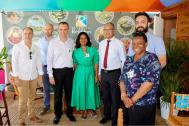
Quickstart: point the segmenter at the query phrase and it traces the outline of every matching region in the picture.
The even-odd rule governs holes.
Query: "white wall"
[[[0,51],[2,49],[4,45],[3,34],[2,20],[2,13],[0,11]]]
[[[163,38],[163,31],[164,25],[164,21],[161,17],[161,14],[160,17],[156,16],[154,16],[154,27],[153,32],[154,34]]]

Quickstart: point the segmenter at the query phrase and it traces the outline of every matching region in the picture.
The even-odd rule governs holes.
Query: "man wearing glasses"
[[[117,125],[117,121],[118,109],[120,106],[121,99],[120,98],[120,92],[118,83],[119,77],[121,73],[121,69],[124,63],[125,59],[125,52],[123,44],[120,40],[115,37],[114,36],[115,29],[113,23],[106,23],[104,27],[104,31],[106,39],[105,39],[99,43],[99,79],[101,80],[102,86],[102,92],[104,108],[104,116],[100,121],[101,124],[103,124],[107,122],[108,120],[112,120],[112,125]]]
[[[17,85],[19,93],[19,102],[18,107],[19,117],[19,125],[25,125],[25,119],[27,114],[26,111],[27,113],[26,107],[28,110],[28,115],[31,121],[34,121],[39,123],[43,121],[42,120],[36,116],[35,112],[34,111],[34,102],[33,100],[35,95],[35,91],[37,86],[37,82],[42,82],[42,77],[43,73],[41,61],[40,57],[40,53],[39,49],[36,45],[32,44],[33,33],[33,29],[29,27],[27,27],[23,29],[23,41],[18,44],[14,45],[13,49],[12,60],[12,70],[13,68],[12,74],[15,79],[15,84]]]

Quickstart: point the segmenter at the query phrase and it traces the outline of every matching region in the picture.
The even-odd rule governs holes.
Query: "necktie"
[[[107,67],[107,60],[108,56],[109,44],[111,40],[107,40],[107,43],[104,57],[104,63],[103,64],[105,70]]]

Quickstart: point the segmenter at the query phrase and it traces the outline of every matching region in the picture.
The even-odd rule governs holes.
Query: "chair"
[[[117,122],[117,126],[123,126],[123,110],[124,109],[120,108],[118,110],[118,117]]]
[[[36,89],[36,93],[34,94],[38,94],[38,92],[41,92],[43,95],[43,89],[44,91],[43,86],[43,85],[38,82],[37,85]],[[42,96],[38,96],[40,97],[35,97],[34,100],[42,99],[44,97]]]
[[[185,126],[189,126],[189,117],[185,117],[174,115],[173,114],[174,108],[179,111],[189,111],[189,94],[181,94],[173,92],[172,91],[171,100],[170,112],[169,116],[168,123],[169,124],[172,126],[176,126],[180,125]]]
[[[8,113],[8,108],[5,95],[5,91],[4,90],[6,86],[5,84],[0,84],[0,93],[2,94],[3,100],[3,106],[0,107],[0,125],[2,126],[7,124],[10,125],[10,121]],[[6,118],[6,122],[5,120],[4,125],[3,123],[4,119],[2,118]]]

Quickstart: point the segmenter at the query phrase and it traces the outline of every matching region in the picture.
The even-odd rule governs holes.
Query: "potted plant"
[[[170,45],[170,46],[167,47],[167,64],[165,68],[162,71],[160,79],[160,89],[163,95],[164,96],[160,97],[161,114],[162,118],[167,119],[168,119],[170,110],[170,107],[171,93],[174,92],[178,93],[181,89],[182,87],[182,83],[187,79],[188,79],[189,74],[185,72],[189,72],[187,71],[183,68],[184,64],[189,63],[189,56],[186,52],[188,51],[189,45],[189,44],[185,42],[181,42],[175,41],[173,40]]]
[[[0,53],[0,83],[5,83],[5,75],[4,68],[4,64],[8,62],[8,54],[5,46],[4,49],[3,47]]]
[[[164,96],[160,97],[161,114],[162,118],[167,119],[168,119],[169,115],[170,108],[171,94],[174,90],[174,92],[179,92],[179,91],[181,88],[182,87],[181,84],[183,80],[181,80],[180,76],[179,78],[180,74],[181,73],[171,73],[166,70],[164,70],[163,72],[162,70],[160,83],[161,88],[160,88],[163,95]]]

